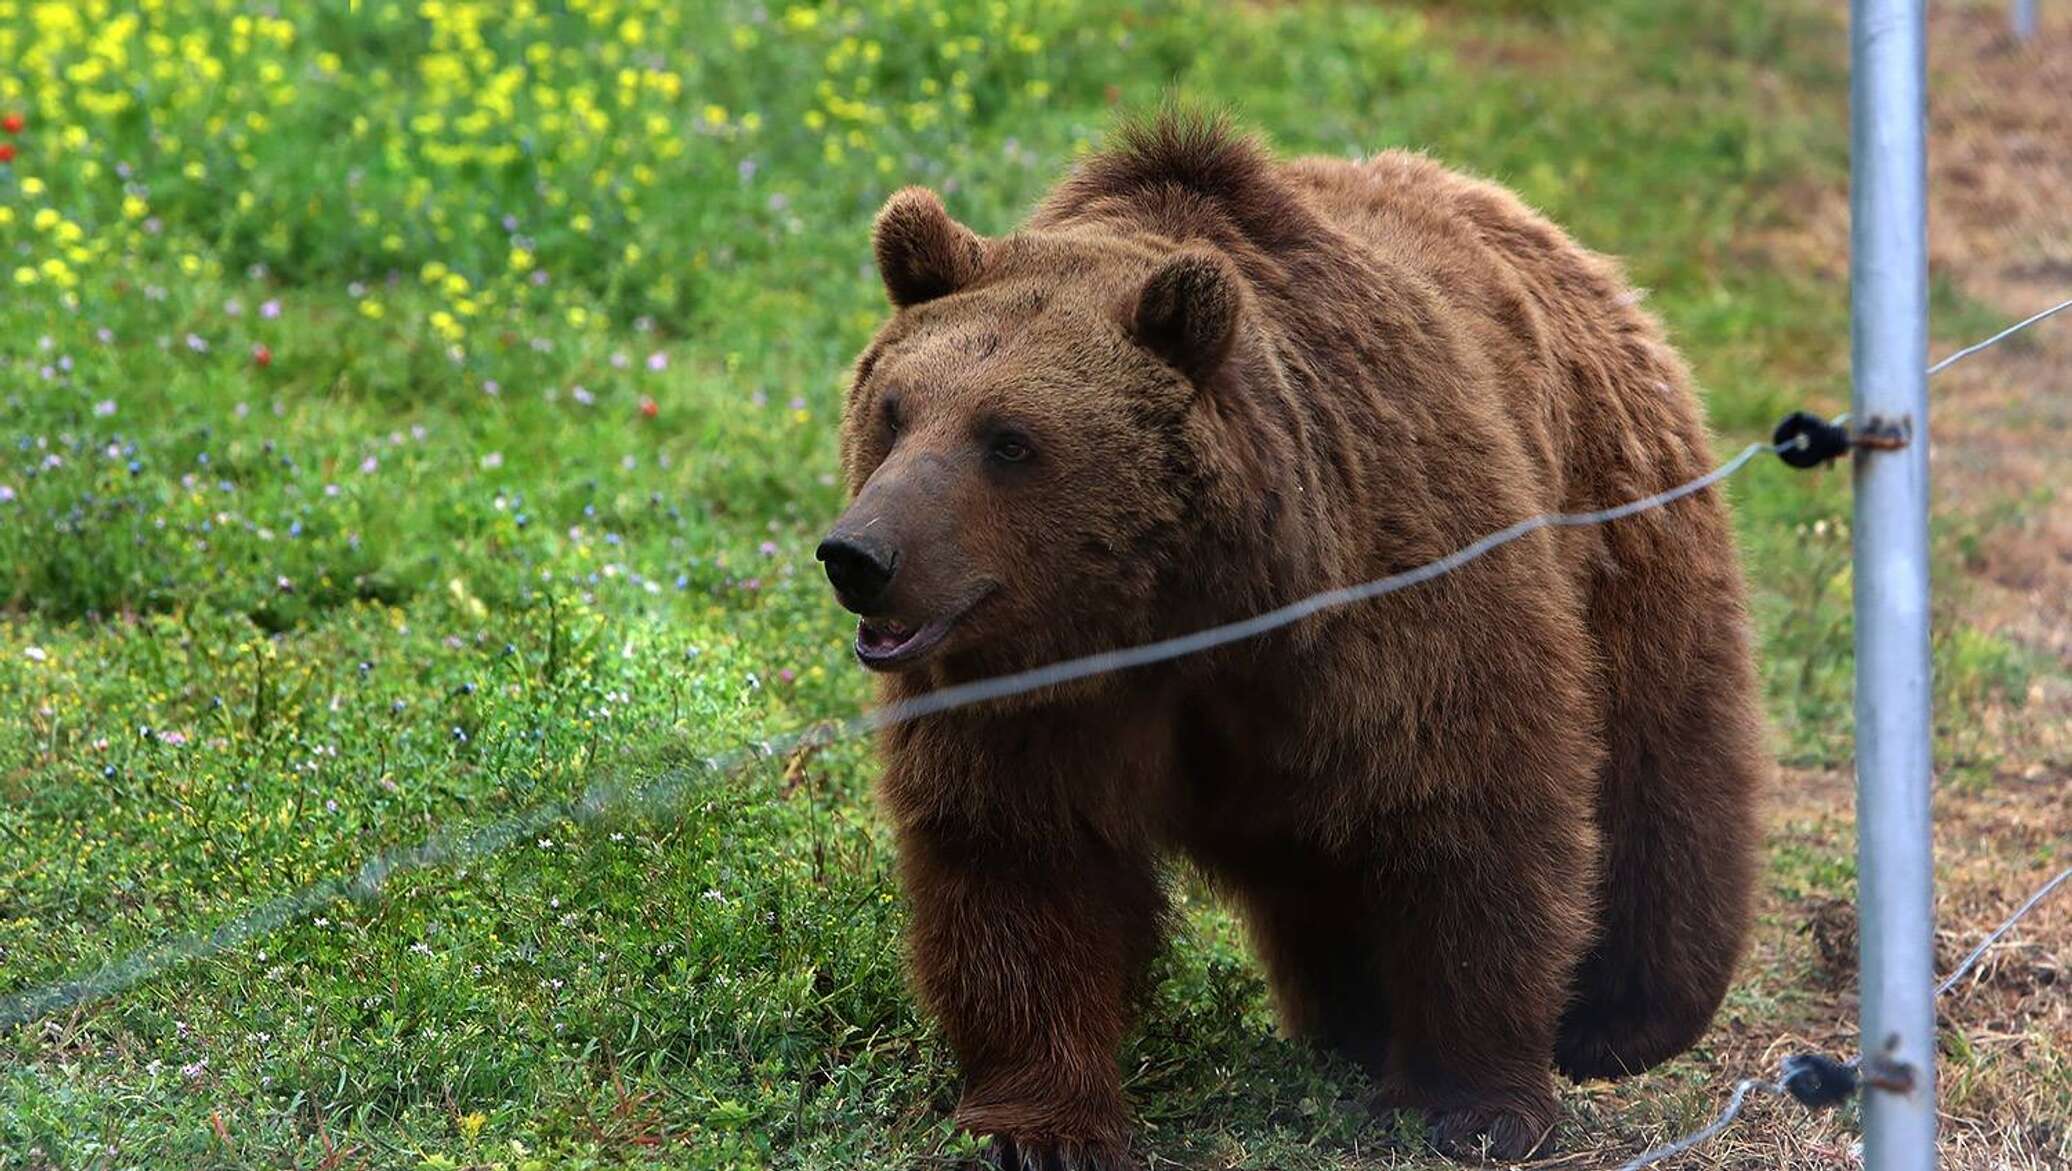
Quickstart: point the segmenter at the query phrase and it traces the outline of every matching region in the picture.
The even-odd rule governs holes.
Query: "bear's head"
[[[935,663],[945,675],[967,677],[1023,668],[1140,640],[1154,630],[1159,581],[1181,554],[1201,471],[1191,453],[1201,400],[1226,376],[1244,342],[1248,292],[1228,260],[1210,249],[1084,228],[1022,233],[989,242],[951,218],[934,193],[916,188],[896,193],[876,219],[876,261],[896,313],[857,363],[843,425],[843,462],[853,502],[817,550],[841,603],[860,617],[855,654],[875,671],[907,673]]]

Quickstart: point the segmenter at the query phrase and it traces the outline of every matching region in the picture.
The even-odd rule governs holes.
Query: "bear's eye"
[[[887,396],[882,403],[882,413],[886,429],[894,434],[898,433],[901,427],[901,414],[899,400],[893,396]]]
[[[1024,436],[1009,432],[995,436],[990,443],[989,453],[993,459],[1005,463],[1020,463],[1029,459],[1034,453],[1033,448]]]

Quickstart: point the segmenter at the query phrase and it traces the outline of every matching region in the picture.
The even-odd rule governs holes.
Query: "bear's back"
[[[1706,471],[1710,458],[1700,407],[1687,370],[1613,260],[1586,249],[1504,187],[1453,171],[1413,151],[1385,151],[1363,162],[1308,157],[1282,164],[1282,174],[1330,224],[1442,301],[1449,320],[1488,370],[1519,438],[1554,483],[1549,505],[1573,510],[1602,507],[1658,490]]]

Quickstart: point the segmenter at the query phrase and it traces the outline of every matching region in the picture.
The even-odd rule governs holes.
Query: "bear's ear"
[[[978,235],[951,218],[934,192],[922,187],[908,187],[894,194],[877,216],[873,231],[873,247],[876,261],[891,302],[902,309],[944,296],[968,285],[978,277],[984,261],[984,244]]]
[[[1242,294],[1241,280],[1222,256],[1206,249],[1185,247],[1168,258],[1143,286],[1129,326],[1137,341],[1200,386],[1205,385],[1227,359],[1237,330]]]

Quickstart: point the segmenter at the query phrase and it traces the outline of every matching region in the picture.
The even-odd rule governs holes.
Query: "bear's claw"
[[[1434,1145],[1448,1155],[1459,1156],[1485,1153],[1491,1158],[1503,1161],[1519,1161],[1531,1158],[1547,1146],[1552,1130],[1552,1110],[1536,1111],[1497,1106],[1474,1106],[1447,1110],[1433,1110],[1427,1116],[1430,1136]],[[1486,1148],[1479,1140],[1486,1138]]]
[[[1123,1151],[1110,1145],[1033,1137],[1018,1139],[1002,1135],[993,1137],[988,1165],[998,1171],[1136,1171],[1138,1165]]]

